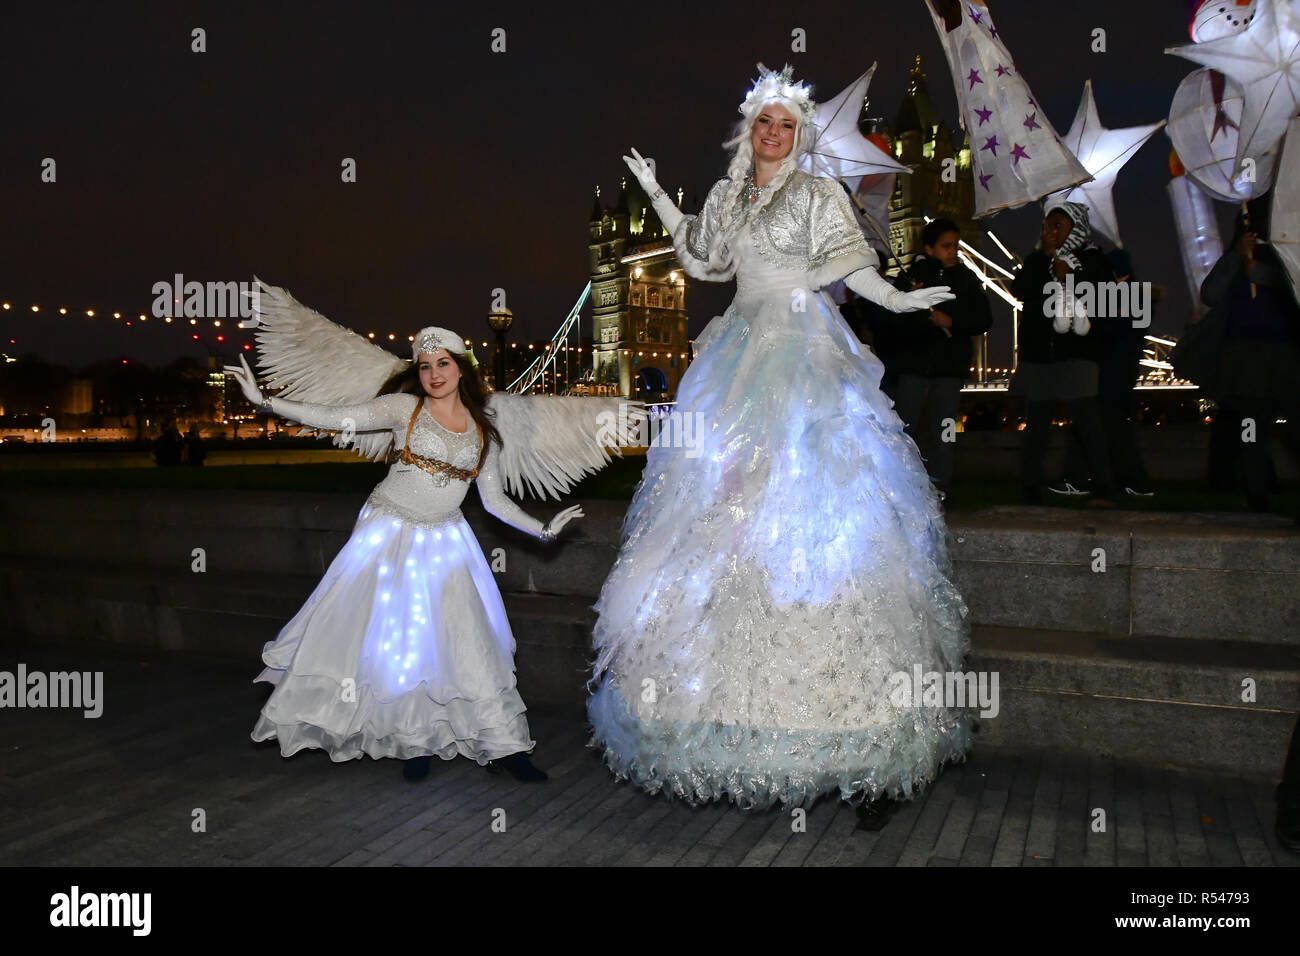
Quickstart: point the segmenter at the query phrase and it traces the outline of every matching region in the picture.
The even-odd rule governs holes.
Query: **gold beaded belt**
[[[402,463],[415,466],[431,474],[444,474],[454,479],[469,481],[476,477],[478,473],[478,468],[470,470],[460,468],[440,460],[414,454],[407,449],[403,449],[399,454],[398,458]]]
[[[404,464],[413,465],[437,478],[439,484],[444,484],[450,479],[470,481],[478,475],[480,469],[462,469],[447,462],[413,453],[408,446],[412,429],[424,405],[424,399],[420,398],[409,421],[403,449],[398,453],[398,460]],[[482,429],[475,420],[475,424],[481,444],[482,438]]]

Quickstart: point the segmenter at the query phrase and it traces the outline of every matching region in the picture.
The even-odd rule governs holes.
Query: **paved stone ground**
[[[585,743],[588,728],[572,716],[530,714],[538,764],[552,775],[546,784],[523,785],[461,759],[436,763],[429,779],[415,785],[402,780],[398,762],[366,759],[335,764],[317,751],[282,759],[273,743],[255,744],[247,737],[269,688],[250,684],[256,661],[244,673],[223,662],[136,656],[107,647],[71,649],[0,644],[0,670],[103,670],[105,710],[98,720],[69,711],[0,709],[0,864],[71,865],[510,865],[853,866],[1298,865],[1300,858],[1277,845],[1273,833],[1272,780],[1191,772],[1053,752],[1014,752],[979,746],[966,763],[947,769],[926,796],[904,806],[880,833],[856,832],[854,812],[837,802],[823,801],[806,813],[806,832],[795,832],[787,812],[744,813],[723,804],[694,809],[616,782]],[[1106,809],[1106,833],[1089,828],[1093,807]],[[196,808],[206,813],[206,832],[191,831]],[[505,811],[506,833],[491,829],[497,809]]]

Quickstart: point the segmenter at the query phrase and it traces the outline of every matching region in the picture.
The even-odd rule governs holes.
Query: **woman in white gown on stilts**
[[[594,740],[612,771],[645,789],[700,803],[727,797],[744,808],[808,804],[833,793],[859,806],[865,824],[923,788],[947,761],[962,758],[970,746],[970,715],[965,709],[915,705],[897,695],[901,675],[959,670],[968,646],[965,604],[951,583],[941,506],[915,446],[879,385],[884,366],[851,332],[822,286],[837,280],[895,312],[925,309],[952,297],[944,286],[903,294],[882,279],[841,184],[797,170],[798,155],[813,141],[811,90],[760,66],[761,78],[745,100],[728,175],[713,186],[699,215],[683,216],[656,182],[652,166],[634,150],[627,163],[647,191],[687,274],[708,281],[737,280],[734,302],[695,341],[694,360],[679,383],[676,412],[702,424],[699,448],[654,446],[626,518],[621,551],[596,604],[594,693],[588,704]]]
[[[335,762],[366,756],[403,758],[408,779],[426,777],[432,755],[449,760],[460,754],[489,767],[501,766],[523,781],[546,779],[527,757],[534,747],[515,677],[515,643],[494,575],[459,508],[473,480],[489,514],[546,542],[583,511],[569,506],[546,523],[529,515],[504,493],[528,488],[540,496],[567,491],[571,482],[609,462],[603,443],[616,445],[618,433],[604,422],[619,417],[634,423],[641,411],[614,400],[487,394],[461,337],[446,329],[427,327],[414,337],[412,362],[403,361],[295,302],[284,290],[260,286],[257,330],[263,366],[285,393],[319,400],[310,402],[263,396],[247,364],[229,368],[250,401],[294,422],[339,432],[334,443],[376,458],[397,452],[397,459],[361,509],[354,531],[304,605],[263,651],[264,669],[257,679],[276,685],[252,733],[253,740],[278,739],[284,757],[309,747],[325,750]]]

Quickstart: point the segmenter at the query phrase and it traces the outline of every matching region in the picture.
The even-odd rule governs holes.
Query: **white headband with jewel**
[[[450,330],[439,327],[426,327],[416,334],[413,344],[413,361],[418,361],[419,354],[432,354],[441,348],[455,354],[467,356],[472,366],[477,367],[478,363],[471,347],[467,347],[461,337]]]

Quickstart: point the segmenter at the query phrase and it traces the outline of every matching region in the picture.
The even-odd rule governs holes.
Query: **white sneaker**
[[[1063,480],[1047,485],[1048,490],[1059,495],[1066,495],[1073,496],[1090,494],[1087,490],[1080,489],[1067,480]]]

